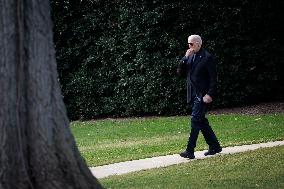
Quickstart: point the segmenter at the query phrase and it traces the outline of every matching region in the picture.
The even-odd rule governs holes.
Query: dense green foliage
[[[117,1],[103,0],[52,0],[54,27],[54,38],[56,47],[59,75],[66,106],[70,119],[90,119],[95,117],[114,116],[124,116],[165,115],[182,114],[186,112],[185,81],[177,76],[176,69],[178,61],[183,55],[186,48],[187,38],[190,34],[200,34],[204,41],[204,45],[218,60],[219,95],[214,106],[221,107],[268,101],[283,100],[283,79],[280,68],[283,63],[284,51],[283,46],[280,42],[281,32],[279,28],[282,22],[281,9],[283,2],[279,0],[268,1],[264,0],[240,1],[228,1],[224,0],[212,1],[208,0],[194,1],[172,1],[168,0],[156,1],[121,0]]]

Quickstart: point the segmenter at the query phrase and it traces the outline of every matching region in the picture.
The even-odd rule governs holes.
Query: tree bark
[[[48,0],[0,0],[0,118],[0,189],[75,189],[103,188],[95,177],[93,176],[79,152],[72,134],[69,127],[69,121],[67,117],[65,106],[62,98],[58,79],[53,41],[51,16],[50,15],[50,5]]]

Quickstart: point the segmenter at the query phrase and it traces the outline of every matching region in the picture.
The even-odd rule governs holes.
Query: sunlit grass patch
[[[94,166],[129,160],[144,158],[149,157],[179,153],[180,151],[185,149],[186,144],[189,133],[189,117],[185,116],[177,116],[173,117],[138,118],[134,119],[109,119],[93,121],[79,122],[71,122],[71,128],[80,151],[87,162],[89,166]],[[229,115],[212,115],[208,116],[210,122],[215,132],[223,147],[272,141],[284,139],[284,114],[258,115],[252,116],[236,115],[233,114]],[[207,148],[201,132],[196,150],[203,150]]]

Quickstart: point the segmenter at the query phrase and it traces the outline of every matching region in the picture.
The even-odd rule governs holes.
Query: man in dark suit
[[[203,155],[213,155],[222,151],[222,149],[214,132],[209,124],[208,120],[205,116],[208,110],[208,107],[212,101],[216,94],[217,77],[216,64],[214,57],[206,50],[202,48],[202,38],[198,35],[190,35],[188,38],[188,44],[189,48],[186,52],[184,57],[182,58],[177,70],[177,73],[187,78],[187,102],[191,105],[192,109],[191,118],[191,129],[186,150],[180,154],[181,157],[193,159],[195,158],[194,154],[194,150],[199,133],[201,131],[210,149]]]

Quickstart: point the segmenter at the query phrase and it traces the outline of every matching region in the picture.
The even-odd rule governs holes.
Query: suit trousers
[[[208,110],[208,104],[204,103],[202,97],[198,97],[197,94],[193,99],[192,109],[191,118],[191,129],[186,151],[193,153],[196,146],[197,138],[198,140],[199,131],[201,131],[204,137],[206,142],[209,146],[209,149],[216,149],[220,148],[220,145],[216,136],[214,132],[209,124],[208,120],[205,116]]]

